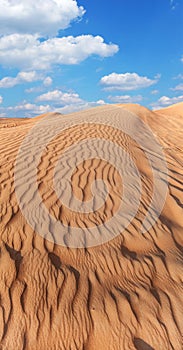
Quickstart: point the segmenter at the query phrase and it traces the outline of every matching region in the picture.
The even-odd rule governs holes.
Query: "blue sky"
[[[183,0],[122,0],[110,1],[82,0],[78,1],[70,0],[39,0],[35,3],[31,0],[0,0],[0,117],[30,117],[51,111],[58,111],[62,113],[67,113],[108,103],[139,103],[151,109],[162,108],[174,103],[183,101]]]

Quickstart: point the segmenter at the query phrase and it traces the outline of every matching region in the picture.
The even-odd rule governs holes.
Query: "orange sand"
[[[43,153],[39,167],[38,175],[39,191],[44,203],[52,215],[67,225],[83,227],[95,225],[111,217],[117,211],[120,199],[119,194],[122,188],[122,183],[117,171],[103,160],[94,159],[81,163],[73,173],[72,184],[75,195],[81,200],[91,200],[91,184],[95,177],[108,181],[110,194],[105,203],[96,214],[81,214],[73,213],[58,200],[52,186],[53,170],[62,146],[71,144],[74,139],[80,140],[84,137],[99,137],[121,143],[135,161],[142,178],[142,198],[138,213],[126,230],[120,235],[107,243],[96,247],[81,249],[73,249],[60,246],[46,240],[33,231],[22,214],[17,201],[14,183],[14,166],[18,150],[27,133],[44,115],[31,119],[0,119],[0,185],[1,189],[0,206],[0,350],[155,350],[182,350],[183,308],[183,287],[182,283],[183,271],[182,239],[183,229],[183,103],[153,112],[138,105],[122,105],[122,107],[138,115],[153,131],[163,148],[168,166],[168,193],[162,213],[154,226],[144,234],[139,233],[139,228],[147,209],[152,192],[152,176],[142,152],[132,140],[118,130],[114,131],[108,126],[91,126],[75,127],[54,139]],[[106,115],[110,107],[106,105],[103,109]]]

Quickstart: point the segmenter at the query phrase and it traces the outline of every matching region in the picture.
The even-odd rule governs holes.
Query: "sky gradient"
[[[95,1],[83,0],[78,1],[70,0],[37,0],[35,4],[30,0],[0,0],[0,117],[30,117],[52,111],[67,113],[108,103],[138,103],[152,109],[159,109],[175,103],[183,101],[183,0],[138,0]]]

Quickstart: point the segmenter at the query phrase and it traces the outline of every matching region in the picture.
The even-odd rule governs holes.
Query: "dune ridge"
[[[107,243],[95,247],[80,249],[66,248],[42,238],[28,224],[19,207],[16,195],[14,177],[17,152],[28,132],[44,115],[31,119],[14,120],[0,119],[0,162],[1,166],[0,179],[1,192],[0,209],[0,350],[7,350],[99,350],[181,350],[183,346],[182,330],[183,322],[182,284],[183,268],[182,242],[183,224],[183,144],[182,136],[183,124],[183,104],[159,111],[151,111],[139,105],[121,105],[121,107],[136,114],[150,127],[162,146],[165,154],[168,167],[168,192],[163,210],[154,226],[144,234],[139,233],[140,226],[146,213],[152,195],[153,185],[152,173],[140,147],[127,135],[108,126],[97,125],[91,126],[86,123],[83,127],[75,126],[51,140],[42,155],[37,174],[40,195],[45,205],[53,216],[69,226],[83,227],[99,224],[113,216],[118,209],[123,182],[120,178],[118,171],[104,160],[90,159],[79,164],[72,176],[73,190],[78,199],[85,201],[92,199],[91,184],[94,179],[104,179],[108,182],[110,194],[102,207],[96,213],[82,214],[73,213],[59,201],[53,188],[53,172],[60,152],[71,143],[86,137],[99,137],[122,145],[135,162],[141,175],[142,187],[142,197],[137,215],[123,233]],[[87,119],[92,114],[102,110],[108,116],[111,106],[104,106],[81,112]],[[48,117],[62,120],[62,115],[51,113]],[[34,193],[30,199],[34,201]]]

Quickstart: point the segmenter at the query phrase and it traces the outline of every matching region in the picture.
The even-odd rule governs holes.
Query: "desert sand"
[[[182,252],[183,214],[183,103],[156,111],[151,111],[139,105],[124,105],[100,107],[66,116],[53,113],[29,119],[0,119],[0,185],[1,189],[0,204],[0,350],[166,350],[183,350],[183,256]],[[134,217],[121,233],[116,234],[110,239],[99,240],[100,244],[75,248],[70,246],[71,229],[80,228],[81,232],[89,228],[84,237],[87,243],[87,232],[96,227],[100,227],[117,213],[122,200],[123,188],[123,178],[115,167],[114,155],[118,148],[114,149],[114,153],[109,151],[106,143],[112,142],[121,147],[130,155],[138,170],[142,187],[135,186],[136,193],[141,192],[139,207]],[[156,221],[146,232],[141,233],[141,226],[151,201],[153,190],[153,175],[146,157],[138,142],[122,131],[109,125],[97,123],[97,115],[109,121],[113,113],[119,121],[124,110],[136,115],[150,128],[161,146],[167,163],[167,192],[162,201],[162,210]],[[72,202],[63,204],[54,189],[53,177],[55,167],[64,151],[76,141],[83,141],[81,151],[86,152],[84,139],[101,139],[104,144],[100,151],[109,158],[109,162],[92,156],[88,152],[88,159],[79,162],[71,177],[72,189],[78,201],[91,204],[92,198],[91,186],[94,179],[104,180],[107,184],[109,192],[102,205],[97,201],[91,205],[96,206],[94,213],[86,210],[80,213],[68,207]],[[17,156],[23,141],[35,125],[47,117],[53,132],[69,120],[82,116],[83,124],[72,125],[66,130],[62,131],[48,141],[49,128],[42,126],[37,137],[38,145],[43,134],[48,143],[43,150],[40,143],[41,156],[37,169],[37,179],[39,196],[51,216],[69,228],[63,239],[65,246],[55,239],[53,226],[49,228],[51,233],[39,234],[38,230],[47,231],[46,224],[39,228],[39,210],[30,212],[30,218],[25,217],[24,212],[32,204],[34,210],[35,192],[31,184],[32,174],[31,165],[34,160],[34,140],[30,139],[21,155],[21,169],[16,170]],[[157,190],[159,195],[166,181],[166,175],[162,169],[161,181]],[[134,135],[138,134],[138,123],[131,124]],[[156,153],[153,158],[162,163],[160,156]],[[131,196],[129,200],[132,206],[136,199]],[[93,114],[96,119],[96,123],[91,123]],[[62,170],[67,167],[67,156]],[[27,204],[21,208],[21,203],[26,200]],[[65,202],[69,201],[69,196],[65,195]],[[96,155],[99,148],[96,142]],[[103,230],[97,234],[102,237]],[[19,199],[19,188],[22,192]],[[126,170],[128,178],[128,163]],[[36,224],[31,226],[30,221]]]

